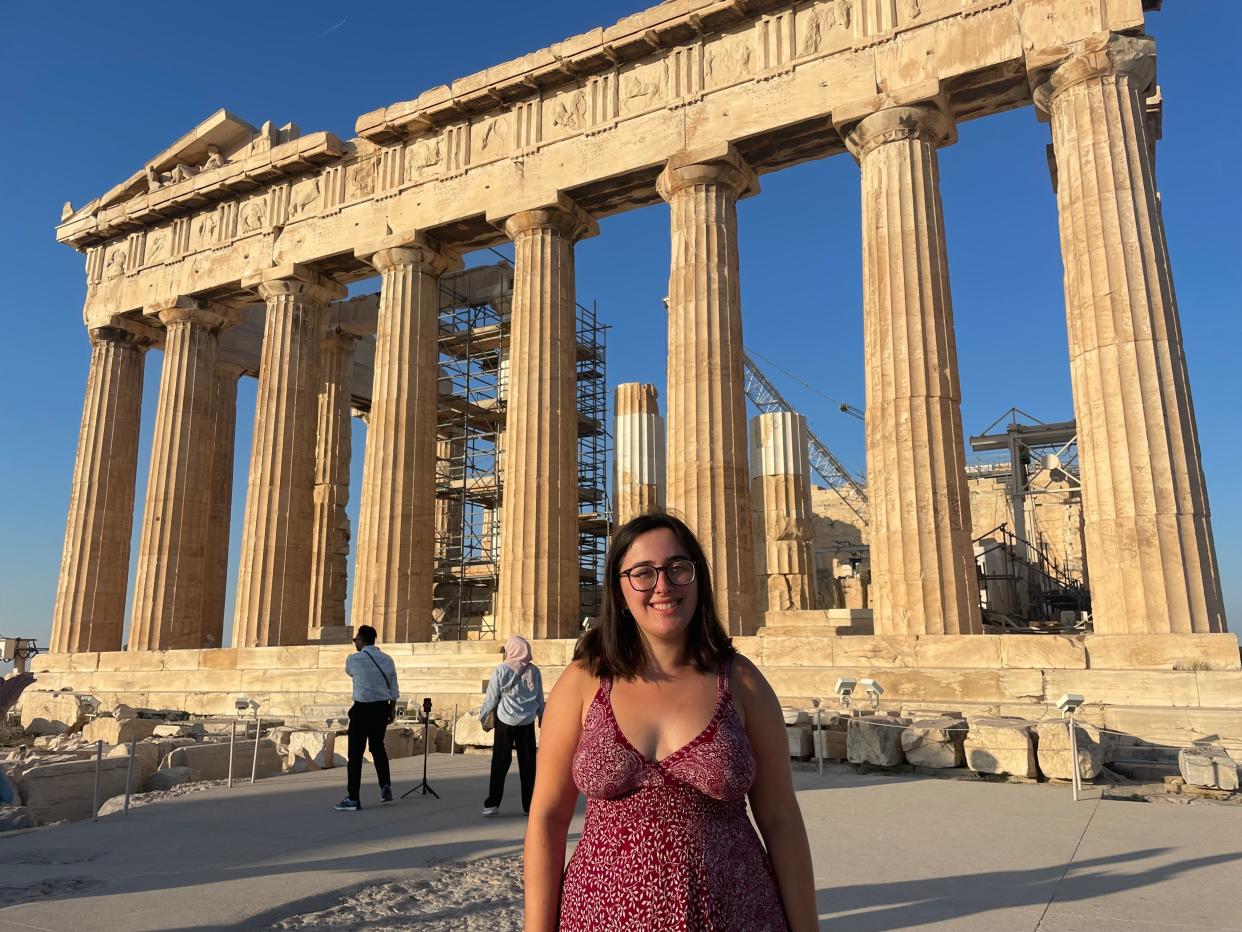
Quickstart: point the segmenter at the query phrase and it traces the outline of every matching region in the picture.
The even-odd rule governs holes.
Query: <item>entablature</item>
[[[1143,0],[821,0],[677,0],[360,118],[359,137],[345,143],[328,132],[283,139],[266,124],[267,148],[252,152],[253,139],[224,161],[178,180],[162,178],[168,159],[152,163],[157,179],[130,178],[123,196],[79,210],[58,227],[58,238],[87,252],[87,323],[133,312],[163,294],[203,294],[228,301],[239,297],[241,279],[275,265],[302,262],[343,283],[376,274],[354,251],[358,244],[400,230],[418,230],[459,251],[494,244],[505,238],[492,219],[538,196],[564,193],[595,218],[656,202],[655,181],[666,160],[684,149],[731,145],[758,174],[844,151],[838,115],[934,98],[958,122],[1031,103],[1030,73],[1070,54],[1072,44],[1108,32],[1142,30]]]

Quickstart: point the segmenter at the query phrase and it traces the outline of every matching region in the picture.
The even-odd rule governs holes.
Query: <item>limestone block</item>
[[[86,722],[86,710],[78,696],[70,692],[58,692],[54,693],[38,690],[26,689],[21,698],[21,723],[24,731],[31,735],[56,735],[79,730]]]
[[[1201,746],[1193,748],[1180,750],[1178,757],[1179,770],[1188,785],[1235,791],[1239,789],[1239,775],[1238,766],[1228,752],[1221,748],[1206,746]]]
[[[911,668],[918,666],[916,651],[917,637],[910,635],[888,635],[884,636],[846,637],[835,640],[832,646],[834,665],[838,667]]]
[[[93,742],[101,740],[110,745],[127,744],[133,737],[141,740],[151,736],[158,724],[157,720],[132,718],[120,719],[108,717],[100,717],[86,724],[82,731],[84,741]]]
[[[995,637],[1000,644],[1002,666],[1008,668],[1055,669],[1086,669],[1088,652],[1083,637],[1054,635],[1022,636],[1003,635]]]
[[[422,729],[394,723],[388,726],[385,736],[385,750],[390,759],[396,759],[409,757],[422,753]],[[370,759],[369,749],[365,756]]]
[[[183,737],[207,734],[206,729],[199,723],[178,722],[180,723],[156,723],[151,733],[154,737]]]
[[[790,758],[805,759],[811,756],[813,750],[812,735],[812,728],[805,726],[799,725],[786,728],[787,740]]]
[[[846,745],[848,762],[858,764],[863,763],[881,766],[896,766],[906,762],[902,746],[903,728],[911,723],[909,719],[883,715],[852,718],[848,723]]]
[[[1002,645],[1003,637],[994,635],[935,635],[926,637],[919,637],[914,648],[919,668],[937,669],[942,668],[974,668],[999,669],[1002,665]]]
[[[1051,779],[1071,780],[1073,776],[1073,760],[1070,750],[1068,728],[1064,720],[1053,720],[1039,723],[1035,727],[1037,742],[1037,755],[1039,767],[1045,776]],[[1083,780],[1092,780],[1102,771],[1104,757],[1104,746],[1099,728],[1087,722],[1077,721],[1076,726],[1076,741],[1079,776]]]
[[[930,719],[920,719],[914,721],[901,732],[901,746],[908,762],[913,765],[935,768],[953,768],[965,766],[964,743],[967,731],[965,722],[959,718],[941,717]]]
[[[96,762],[92,760],[78,760],[36,765],[26,770],[16,783],[24,805],[29,808],[40,823],[64,820],[79,820],[91,817]],[[124,793],[128,763],[122,758],[104,758],[100,763],[100,801]],[[138,775],[134,774],[133,791],[138,787]]]
[[[782,707],[782,711],[786,726],[793,726],[798,725],[802,726],[810,724],[813,718],[805,710],[789,707]]]
[[[203,780],[227,778],[229,766],[229,745],[227,741],[215,743],[205,743],[182,747],[170,753],[162,762],[161,769],[187,767],[199,771]],[[269,740],[260,740],[256,776],[264,777],[281,772],[281,759],[275,744]],[[250,740],[240,740],[235,742],[233,757],[233,772],[235,777],[250,774],[254,752],[254,742]]]
[[[484,731],[475,711],[469,711],[459,717],[454,730],[454,739],[457,745],[464,747],[494,747],[494,732]]]
[[[310,758],[304,750],[295,755],[286,753],[283,757],[284,771],[287,774],[295,774],[318,771],[320,769]]]
[[[984,717],[970,718],[968,724],[969,730],[964,743],[966,761],[970,769],[978,773],[1007,774],[1034,779],[1038,774],[1032,723],[1022,718]]]
[[[292,757],[304,753],[313,761],[318,768],[325,769],[335,766],[337,756],[336,752],[337,736],[334,731],[316,730],[305,730],[289,733],[286,753]]]
[[[847,761],[847,730],[827,730],[826,728],[817,733],[813,731],[813,757],[831,761]]]
[[[134,745],[134,768],[140,785],[145,783],[152,773],[157,769],[162,758],[160,754],[160,746],[157,742],[141,741]],[[105,757],[111,758],[128,759],[130,749],[128,743],[116,745]]]
[[[182,766],[160,768],[144,783],[144,790],[148,792],[166,790],[185,783],[197,782],[202,778],[199,772],[191,768]]]
[[[1050,670],[1044,673],[1046,695],[1053,699],[1069,692],[1084,694],[1090,703],[1142,706],[1158,703],[1163,706],[1197,706],[1201,704],[1195,672],[1177,671],[1139,671],[1105,670],[1072,671]]]
[[[1238,671],[1241,664],[1237,635],[1230,633],[1178,634],[1152,634],[1137,635],[1114,634],[1086,636],[1085,644],[1092,669],[1129,669]]]
[[[20,806],[6,806],[0,806],[0,833],[34,827],[37,823],[33,814],[28,807]]]
[[[138,717],[137,711],[131,706],[124,703],[120,703],[113,708],[112,715],[113,718],[119,720],[134,719]]]

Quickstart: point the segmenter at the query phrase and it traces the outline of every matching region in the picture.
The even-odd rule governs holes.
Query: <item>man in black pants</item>
[[[388,802],[393,799],[388,758],[384,743],[387,725],[392,721],[395,702],[399,694],[395,665],[391,657],[375,647],[377,633],[373,627],[364,625],[359,627],[353,641],[357,653],[346,658],[346,672],[353,681],[352,691],[353,703],[349,712],[347,779],[348,783],[348,796],[334,807],[339,811],[356,811],[361,809],[360,794],[361,775],[364,752],[369,744],[381,791],[381,801]]]

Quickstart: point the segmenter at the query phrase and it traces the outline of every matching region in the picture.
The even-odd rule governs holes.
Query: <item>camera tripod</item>
[[[421,721],[424,726],[424,736],[423,771],[421,783],[400,795],[402,799],[414,793],[422,795],[431,795],[440,800],[439,795],[431,787],[428,782],[427,777],[429,747],[431,742],[431,731],[433,727],[430,717],[430,700],[425,700]]]

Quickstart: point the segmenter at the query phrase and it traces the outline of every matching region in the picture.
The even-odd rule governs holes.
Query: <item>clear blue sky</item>
[[[5,326],[0,351],[0,485],[5,494],[0,542],[0,634],[48,638],[88,356],[81,314],[84,292],[83,258],[53,238],[63,201],[81,205],[139,169],[145,161],[221,106],[257,125],[267,118],[350,137],[357,115],[634,12],[643,0],[429,3],[355,6],[337,3],[18,3],[7,4],[0,34],[0,114],[8,142],[0,152]],[[1242,37],[1242,4],[1218,2],[1172,3],[1148,20],[1158,41],[1165,113],[1158,169],[1227,602],[1234,630],[1242,627],[1242,488],[1235,475],[1242,453],[1238,352],[1242,344],[1238,156],[1242,143],[1236,50]],[[1013,404],[1049,421],[1072,417],[1055,204],[1044,159],[1048,132],[1029,108],[961,126],[959,143],[941,153],[942,179],[967,432],[977,432]],[[856,470],[863,466],[862,423],[840,414],[824,395],[863,406],[858,169],[845,155],[763,177],[763,192],[739,207],[746,344],[823,392],[811,393],[780,372],[769,373],[833,450]],[[603,221],[600,236],[578,247],[578,298],[595,301],[609,324],[609,381],[664,381],[668,210],[656,206]],[[243,380],[240,396],[233,569],[235,575],[254,392],[253,380]],[[149,354],[137,502],[141,508],[161,355]]]

